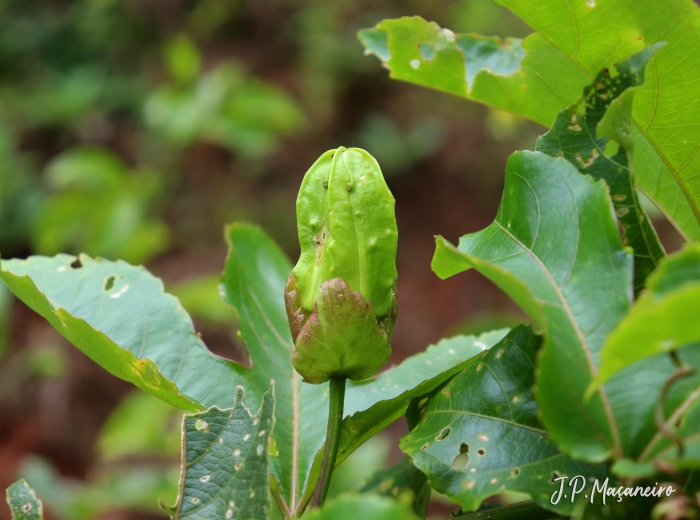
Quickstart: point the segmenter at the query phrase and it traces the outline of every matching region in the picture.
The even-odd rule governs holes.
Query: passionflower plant
[[[389,342],[397,315],[396,277],[397,228],[394,209],[395,201],[386,183],[376,160],[363,149],[341,147],[324,153],[310,168],[303,179],[296,204],[298,232],[301,249],[300,258],[290,275],[285,290],[286,308],[294,344],[293,365],[307,383],[320,384],[334,377],[361,380],[374,376],[390,357],[391,350]]]

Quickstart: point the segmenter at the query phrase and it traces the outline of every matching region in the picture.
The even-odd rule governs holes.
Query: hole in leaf
[[[520,472],[519,468],[513,468],[510,473],[511,478],[516,478],[519,476]]]
[[[448,437],[451,431],[451,427],[445,427],[441,432],[436,438],[437,441],[441,441]]]
[[[482,448],[480,448],[477,452],[478,455],[481,456],[485,455],[486,451]]]
[[[464,469],[468,465],[469,461],[469,454],[468,456],[469,449],[469,445],[466,443],[462,443],[460,446],[460,453],[453,461],[451,467],[455,470],[459,471]]]
[[[108,291],[112,289],[114,285],[115,279],[114,275],[107,278],[107,279],[104,286],[104,291]]]
[[[426,397],[422,399],[418,402],[417,408],[421,413],[425,407],[428,398]]]
[[[424,444],[421,449],[424,450],[426,450],[429,446],[429,444]]]
[[[553,471],[551,474],[550,479],[550,483],[555,483],[556,479],[560,477],[561,476],[559,472],[557,471]]]
[[[72,263],[71,261],[70,267],[73,269],[79,269],[83,267],[79,257],[76,257]]]
[[[423,59],[428,60],[426,61],[432,60],[435,56],[436,52],[435,48],[431,45],[424,43],[420,45],[420,53]]]

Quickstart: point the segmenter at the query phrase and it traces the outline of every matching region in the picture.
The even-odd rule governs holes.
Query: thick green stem
[[[339,446],[341,425],[343,417],[346,377],[331,377],[329,387],[329,411],[327,433],[323,458],[320,470],[319,479],[316,486],[312,503],[312,507],[320,507],[324,502],[327,494],[335,464]]]

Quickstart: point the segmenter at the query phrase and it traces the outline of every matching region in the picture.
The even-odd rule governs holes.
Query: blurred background
[[[501,197],[505,160],[515,149],[532,149],[543,127],[442,93],[392,81],[374,57],[366,57],[355,33],[388,17],[419,15],[456,31],[522,37],[531,31],[508,12],[488,0],[3,0],[0,4],[0,254],[5,258],[80,252],[147,265],[186,306],[211,351],[241,361],[244,347],[235,339],[236,315],[219,300],[216,287],[226,254],[222,227],[235,220],[260,224],[294,260],[298,255],[294,202],[304,172],[322,152],[341,145],[363,147],[376,157],[397,200],[400,313],[392,343],[394,364],[448,335],[480,332],[528,320],[499,290],[472,270],[442,283],[429,269],[436,233],[453,241],[492,222]],[[48,520],[141,520],[165,518],[156,501],[176,502],[181,413],[113,377],[68,344],[45,322],[0,287],[0,491],[23,475],[43,498]],[[402,459],[395,441],[407,431],[401,420],[355,453],[336,475],[333,492],[359,488],[373,471]],[[668,250],[677,250],[681,241],[657,213],[652,214]],[[433,518],[448,518],[451,507],[437,498],[430,511]],[[9,508],[0,502],[0,520],[9,519]]]

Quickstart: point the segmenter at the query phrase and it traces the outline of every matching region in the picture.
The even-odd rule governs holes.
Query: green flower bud
[[[324,153],[305,175],[297,200],[297,218],[301,255],[288,280],[285,298],[290,327],[296,348],[293,354],[293,365],[308,383],[320,384],[335,376],[358,380],[373,376],[386,362],[390,355],[389,341],[396,318],[397,309],[395,284],[397,276],[395,261],[398,235],[394,211],[395,201],[387,186],[376,160],[364,150],[341,148]]]

